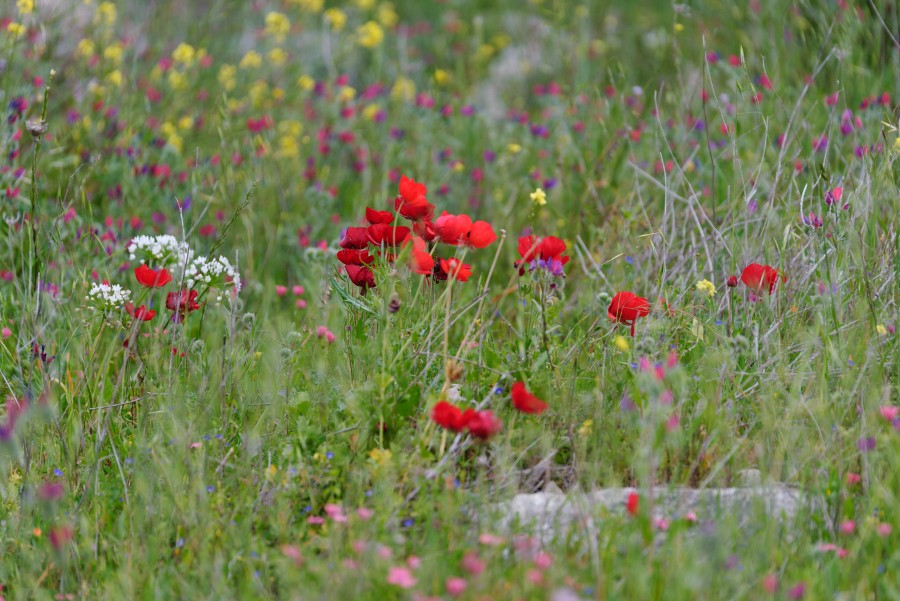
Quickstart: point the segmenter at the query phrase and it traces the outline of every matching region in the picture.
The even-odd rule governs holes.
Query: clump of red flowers
[[[499,419],[490,411],[480,411],[470,408],[464,410],[445,401],[439,401],[432,410],[432,420],[444,429],[457,433],[468,431],[473,437],[485,440],[491,437],[502,429],[502,425]]]
[[[433,222],[435,207],[427,201],[427,186],[401,175],[399,186],[399,192],[393,203],[396,212],[366,208],[365,218],[368,225],[346,228],[339,243],[338,259],[343,265],[348,277],[363,293],[377,286],[373,267],[383,261],[394,263],[396,249],[409,250],[409,267],[413,272],[442,282],[451,277],[464,283],[472,276],[472,267],[455,257],[443,258],[434,255],[436,243],[475,249],[485,248],[494,242],[497,236],[490,224],[484,221],[474,221],[466,214],[455,215],[445,212]],[[411,221],[411,227],[397,224],[398,216]]]
[[[518,238],[517,249],[521,259],[515,262],[520,276],[525,274],[527,264],[529,271],[541,269],[555,276],[564,276],[563,266],[568,262],[570,257],[562,254],[567,250],[565,241],[553,236],[541,238],[529,235]]]
[[[633,337],[635,334],[635,322],[640,317],[646,317],[650,311],[650,305],[647,299],[640,297],[629,291],[618,292],[613,298],[608,308],[608,315],[609,319],[615,322],[630,325],[630,332]]]

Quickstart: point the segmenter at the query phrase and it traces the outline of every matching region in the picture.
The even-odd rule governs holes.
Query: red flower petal
[[[513,406],[518,410],[524,413],[533,414],[541,414],[548,408],[548,404],[537,397],[526,389],[525,384],[520,381],[513,384],[511,388],[511,394]]]
[[[146,265],[141,265],[135,269],[135,276],[137,280],[142,286],[150,288],[163,287],[172,281],[172,276],[167,270],[163,268],[157,271],[150,268]]]

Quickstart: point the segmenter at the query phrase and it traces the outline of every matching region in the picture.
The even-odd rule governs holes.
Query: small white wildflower
[[[241,290],[241,278],[236,268],[223,255],[216,258],[209,258],[200,256],[194,259],[185,270],[185,276],[187,288],[193,288],[198,282],[210,286],[221,283],[229,283],[236,292]],[[221,301],[221,296],[216,300]]]
[[[120,285],[114,285],[93,283],[86,298],[89,304],[91,309],[105,312],[120,309],[131,297],[131,291],[127,289],[123,289]]]
[[[182,268],[193,259],[193,252],[186,242],[181,242],[171,235],[148,236],[143,235],[134,237],[128,247],[129,259],[133,261],[139,258],[142,264],[149,260],[157,267],[171,268],[175,266]]]

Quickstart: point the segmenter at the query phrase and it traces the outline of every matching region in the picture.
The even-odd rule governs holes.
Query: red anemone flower
[[[777,285],[780,273],[772,266],[750,263],[743,271],[741,275],[741,281],[749,288],[757,293],[761,293],[766,289],[771,295]],[[782,281],[785,278],[781,276]]]
[[[126,303],[125,308],[126,312],[136,320],[143,321],[150,321],[156,316],[156,310],[148,309],[145,305],[135,308],[133,303]]]
[[[454,245],[466,245],[475,248],[485,248],[494,242],[497,237],[491,225],[484,221],[473,222],[467,214],[455,215],[445,212],[434,222],[434,231],[443,243]]]
[[[367,267],[356,265],[346,265],[345,269],[351,281],[365,292],[367,288],[374,288],[376,285],[373,272]]]
[[[381,223],[384,224],[391,224],[394,220],[394,214],[389,211],[380,211],[367,207],[365,212],[367,221],[372,225]]]
[[[453,277],[457,280],[463,282],[467,281],[472,274],[471,265],[463,263],[457,259],[452,258],[450,259],[441,259],[440,264],[441,270],[446,274]]]
[[[337,252],[337,257],[340,262],[346,265],[367,265],[372,263],[375,261],[375,257],[369,254],[367,250],[351,249],[344,249]]]
[[[541,414],[548,408],[548,404],[537,397],[527,390],[524,382],[518,381],[513,384],[511,388],[511,394],[513,406],[518,410],[524,413],[533,414]]]
[[[411,237],[413,247],[410,259],[410,268],[416,273],[422,275],[430,275],[433,271],[435,265],[435,261],[431,254],[427,252],[425,240],[416,236]],[[408,240],[404,245],[409,244]]]
[[[440,401],[433,408],[431,417],[433,421],[443,428],[455,432],[463,432],[475,414],[475,410],[470,408],[463,410],[445,401]]]
[[[399,187],[399,194],[395,201],[395,208],[403,217],[412,221],[430,221],[433,215],[434,210],[434,206],[429,203],[426,198],[427,189],[425,185],[417,182],[405,176],[401,176]]]
[[[477,411],[471,417],[468,422],[466,427],[470,434],[477,438],[485,440],[497,433],[502,429],[502,424],[498,418],[490,411]]]
[[[433,241],[437,235],[434,229],[433,223],[429,221],[421,221],[413,223],[413,232],[427,242]]]
[[[618,293],[614,296],[608,309],[608,317],[615,322],[626,324],[631,326],[631,335],[634,336],[635,322],[638,317],[644,317],[648,315],[650,310],[649,302],[645,298],[639,297],[632,292],[624,291]]]
[[[200,308],[202,306],[196,302],[198,294],[197,290],[191,290],[183,289],[179,291],[168,292],[166,300],[166,308],[173,312],[172,321],[176,323],[181,323],[187,314]]]
[[[368,228],[362,227],[348,227],[339,243],[339,246],[344,249],[364,249],[369,245]]]
[[[377,246],[387,245],[392,246],[399,245],[409,238],[411,232],[409,228],[404,226],[396,226],[384,223],[380,223],[367,227],[369,242]]]
[[[540,239],[532,235],[519,237],[517,249],[521,259],[515,263],[519,270],[519,274],[523,275],[525,271],[524,265],[537,260],[543,261],[546,268],[558,276],[562,273],[562,267],[568,262],[570,257],[562,255],[566,250],[566,242],[554,236],[548,236]]]
[[[143,264],[135,269],[135,276],[138,282],[143,286],[149,288],[163,287],[172,281],[172,276],[166,269],[162,268],[158,270],[154,270]]]

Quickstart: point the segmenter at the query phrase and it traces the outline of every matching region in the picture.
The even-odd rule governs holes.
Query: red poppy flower
[[[524,413],[533,414],[541,414],[548,408],[548,404],[537,397],[526,389],[525,384],[520,381],[513,384],[511,388],[511,394],[513,406],[518,410]]]
[[[365,292],[367,288],[371,288],[376,287],[376,285],[373,272],[367,267],[356,265],[346,265],[345,269],[351,281]]]
[[[398,245],[408,239],[411,233],[410,228],[403,226],[396,226],[388,224],[380,223],[367,227],[369,242],[377,246],[387,245],[394,246]]]
[[[126,312],[137,320],[142,321],[150,321],[155,317],[156,311],[151,309],[147,309],[145,305],[135,308],[133,303],[126,303],[125,308]]]
[[[738,280],[737,276],[733,275],[731,275],[727,280],[727,285],[729,288],[733,288],[737,286],[738,282]]]
[[[340,262],[346,265],[368,265],[375,261],[375,257],[369,254],[367,250],[351,249],[344,249],[337,252],[337,257]]]
[[[766,290],[771,294],[774,290],[778,282],[779,276],[779,272],[771,266],[752,263],[745,268],[741,275],[741,280],[745,285],[756,293],[760,293]],[[781,276],[782,281],[785,278]]]
[[[470,434],[475,437],[485,440],[497,433],[502,429],[502,424],[496,416],[490,411],[478,411],[473,414],[469,420],[466,427]]]
[[[473,222],[467,214],[455,215],[444,212],[434,223],[434,231],[443,243],[454,245],[466,245],[475,248],[484,248],[493,243],[497,237],[491,225],[484,221]]]
[[[549,270],[555,275],[561,275],[563,266],[569,261],[570,257],[562,255],[566,250],[566,242],[554,236],[540,238],[530,235],[519,238],[517,249],[521,259],[515,263],[519,270],[519,274],[523,275],[525,271],[524,265],[539,260],[544,263],[540,266]]]
[[[391,224],[394,220],[394,214],[389,211],[380,211],[367,207],[365,212],[367,221],[372,225],[381,223],[386,224]]]
[[[627,498],[626,509],[629,515],[634,516],[638,513],[639,505],[639,497],[638,493],[634,492],[630,492]]]
[[[608,316],[611,320],[631,326],[631,335],[634,336],[634,330],[635,322],[638,317],[644,317],[648,315],[650,310],[650,306],[647,299],[637,296],[631,292],[625,291],[618,293],[614,296],[608,309]]]
[[[436,234],[433,223],[429,221],[421,221],[413,223],[413,232],[427,242],[431,242],[436,238]]]
[[[443,428],[455,432],[462,432],[475,414],[474,410],[470,408],[463,410],[445,401],[439,401],[433,409],[431,417],[433,421]]]
[[[471,265],[463,263],[455,258],[449,259],[441,259],[440,264],[441,270],[446,274],[453,277],[457,280],[463,282],[467,281],[472,274]]]
[[[429,203],[426,198],[427,189],[424,184],[420,184],[405,176],[401,176],[399,187],[399,195],[395,200],[395,208],[403,217],[412,221],[430,221],[433,215],[434,210],[434,206]]]
[[[362,227],[348,227],[339,243],[339,246],[344,249],[364,249],[369,245],[368,228]]]
[[[166,308],[173,312],[172,321],[176,323],[181,323],[187,314],[200,308],[202,306],[196,302],[198,294],[197,290],[191,290],[183,289],[179,291],[168,292],[166,300]]]
[[[435,261],[431,254],[427,252],[425,241],[421,238],[414,236],[411,239],[413,247],[410,259],[410,268],[416,273],[422,275],[428,275],[432,274],[435,265]],[[409,244],[409,239],[404,245]]]
[[[135,269],[135,276],[137,280],[142,286],[150,288],[163,287],[172,281],[172,276],[166,269],[162,268],[158,270],[154,270],[143,264]]]

